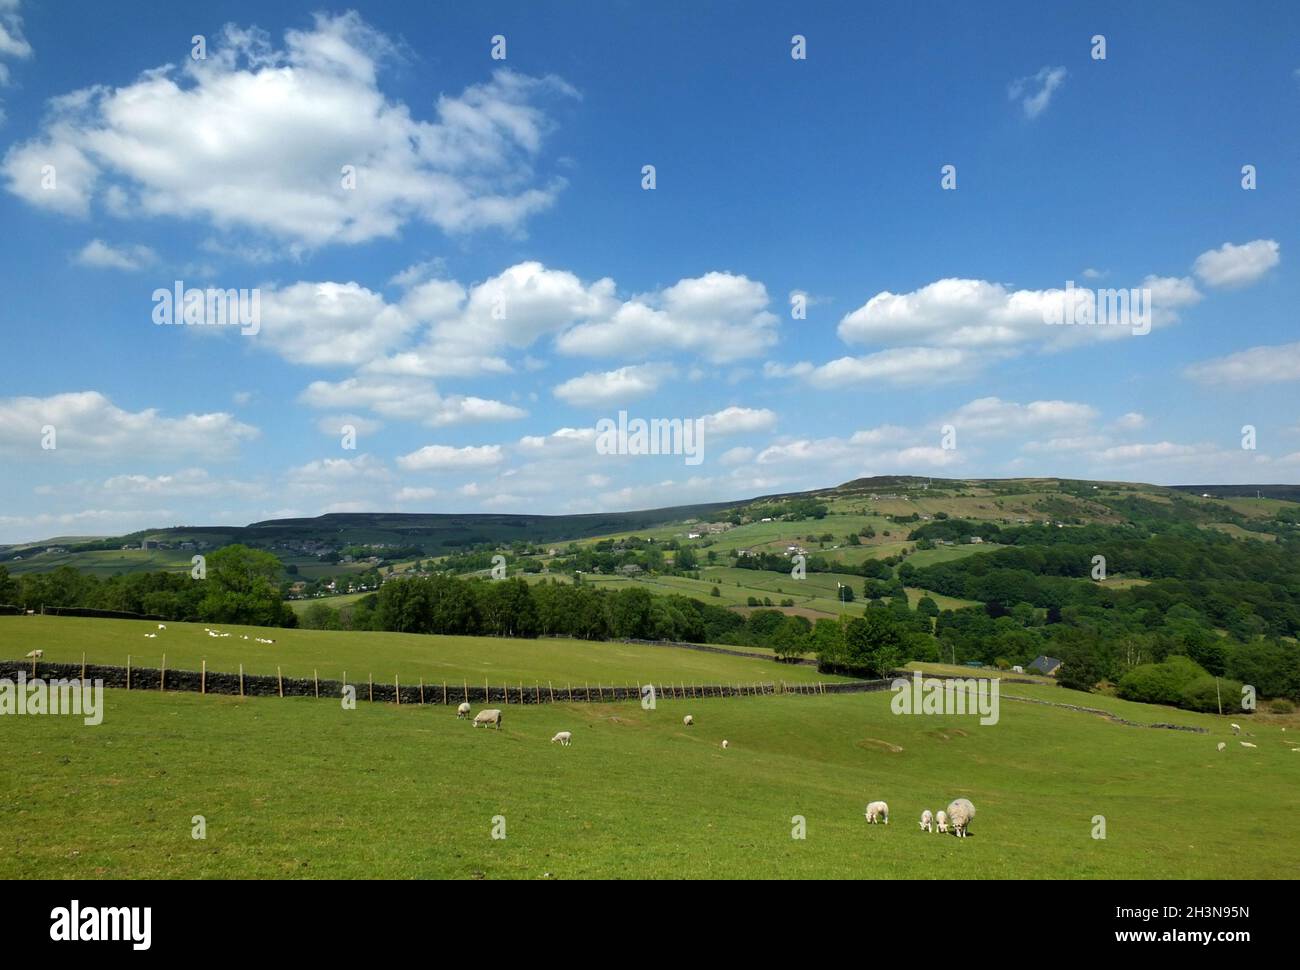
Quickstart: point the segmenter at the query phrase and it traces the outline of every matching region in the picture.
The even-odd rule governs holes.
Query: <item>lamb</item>
[[[167,628],[165,624],[158,624],[158,629],[161,630],[166,630]]]
[[[1219,742],[1217,745],[1217,751],[1221,751],[1225,750],[1226,746],[1226,742]]]
[[[491,724],[498,730],[500,729],[502,717],[502,713],[500,709],[487,709],[479,712],[475,717],[473,721],[473,726],[486,725]]]
[[[1251,748],[1256,748],[1257,745],[1250,742],[1243,741],[1239,742],[1242,747]]]
[[[559,742],[563,746],[569,746],[571,742],[571,732],[567,731],[560,731],[551,740],[552,743]]]
[[[936,831],[945,834],[948,832],[948,817],[945,811],[939,810],[936,815]]]
[[[39,659],[43,657],[43,649],[35,649],[25,655],[27,659]]]
[[[690,726],[694,724],[693,716],[689,714],[683,717],[683,724],[686,726]]]
[[[975,816],[975,808],[971,802],[964,798],[959,798],[950,803],[947,810],[948,818],[951,822],[954,835],[963,838],[967,836],[968,825]]]
[[[1239,734],[1241,730],[1239,725],[1235,723],[1231,723],[1230,726],[1234,734]]]
[[[882,816],[884,820],[884,824],[888,825],[888,805],[883,801],[873,801],[867,805],[865,815],[868,824],[877,824]]]
[[[729,747],[729,742],[725,738],[721,743],[721,748],[725,750]]]
[[[468,717],[471,711],[471,705],[467,702],[462,702],[457,709],[457,718],[462,719]]]
[[[933,817],[931,811],[927,809],[922,812],[919,823],[921,831],[933,832]]]

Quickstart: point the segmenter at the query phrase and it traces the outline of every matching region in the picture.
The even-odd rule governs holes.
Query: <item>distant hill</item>
[[[182,526],[138,531],[124,536],[88,538],[69,537],[0,547],[0,561],[16,572],[46,571],[66,564],[103,573],[186,568],[193,553],[238,543],[271,550],[284,559],[312,565],[327,551],[368,546],[392,551],[393,558],[438,557],[469,549],[493,548],[519,541],[540,545],[621,534],[695,520],[715,521],[748,506],[814,498],[840,515],[853,510],[913,521],[918,512],[1004,522],[1051,519],[1068,524],[1112,523],[1155,514],[1197,524],[1236,527],[1247,525],[1244,513],[1212,500],[1257,496],[1300,503],[1300,485],[1188,485],[1167,487],[1133,483],[1047,478],[995,479],[950,479],[921,476],[896,475],[859,478],[825,488],[752,497],[738,500],[633,511],[559,515],[484,513],[333,513],[316,517],[267,520],[243,526]],[[1180,505],[1172,512],[1168,503],[1174,497]],[[1252,515],[1270,517],[1263,508]]]

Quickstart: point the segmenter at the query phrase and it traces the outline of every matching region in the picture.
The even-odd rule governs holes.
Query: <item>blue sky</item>
[[[0,358],[0,542],[343,511],[595,511],[732,499],[890,473],[993,477],[1045,475],[1174,483],[1294,482],[1300,474],[1300,344],[1296,343],[1300,13],[1294,4],[1106,4],[1049,12],[1041,4],[801,5],[488,4],[462,5],[135,4],[122,11],[90,3],[0,0],[0,318],[7,352]],[[705,459],[598,454],[593,427],[622,409],[634,417],[704,419]],[[212,326],[155,326],[153,292],[185,285],[259,291],[259,332]],[[1149,292],[1151,332],[1130,326],[1052,327],[1043,321],[1068,283]],[[792,317],[791,294],[807,294],[806,319]],[[942,166],[956,166],[956,189],[941,187]],[[791,58],[793,35],[806,37],[806,59]],[[656,188],[642,189],[642,166],[655,165]],[[1242,189],[1244,165],[1255,166],[1256,188]]]

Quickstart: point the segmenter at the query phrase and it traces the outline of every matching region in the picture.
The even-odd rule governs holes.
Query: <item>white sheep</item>
[[[948,831],[948,817],[945,811],[939,810],[936,814],[936,832],[946,834]]]
[[[156,638],[156,633],[148,633],[144,634],[145,639],[146,638]]]
[[[158,629],[161,630],[166,630],[167,628],[165,624],[158,624]]]
[[[457,709],[457,718],[462,719],[468,717],[471,711],[471,705],[467,702],[462,702]]]
[[[25,655],[27,659],[39,659],[43,657],[43,649],[35,649]]]
[[[969,800],[964,798],[959,798],[950,803],[947,810],[947,814],[952,826],[953,834],[963,838],[967,836],[968,826],[975,816],[975,808]]]
[[[1230,726],[1234,734],[1239,734],[1241,730],[1240,726],[1235,723],[1231,723]]]
[[[721,748],[725,750],[729,747],[729,741],[725,739],[721,743]]]
[[[473,726],[486,725],[491,724],[499,731],[502,719],[502,711],[499,709],[487,709],[479,712],[475,717],[473,721]]]
[[[551,740],[552,743],[559,742],[563,746],[569,746],[571,742],[571,732],[567,731],[560,731]]]
[[[1239,742],[1242,747],[1251,748],[1256,748],[1257,745],[1250,742],[1243,741]]]
[[[1226,746],[1226,742],[1219,742],[1217,745],[1217,751],[1221,751],[1225,750]]]
[[[683,724],[686,726],[690,726],[694,724],[693,716],[688,714],[683,717]]]
[[[933,832],[933,817],[931,811],[927,809],[922,812],[919,823],[921,831]]]
[[[866,806],[865,816],[868,824],[877,824],[882,816],[885,824],[888,825],[888,818],[889,810],[887,804],[883,801],[873,801]]]

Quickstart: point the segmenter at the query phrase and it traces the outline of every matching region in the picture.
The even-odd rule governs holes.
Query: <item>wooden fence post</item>
[[[553,683],[550,681],[548,681],[548,687],[550,694],[550,699],[553,704],[555,700],[554,695]]]
[[[81,679],[84,685],[86,678],[86,655],[84,651],[82,656],[81,675]]]
[[[314,693],[316,698],[319,698],[319,685],[318,670],[314,669],[313,673],[314,685]]]
[[[242,663],[239,664],[239,674],[240,694],[241,698],[245,696],[244,683],[244,668]]]
[[[571,704],[573,700],[572,693],[572,687],[571,682],[568,686],[568,699]]]
[[[465,702],[468,702],[468,695],[467,680],[463,681],[464,698],[463,698]]]
[[[126,688],[129,692],[130,688],[131,657],[132,655],[128,654],[126,672]]]
[[[201,688],[200,692],[203,696],[206,692],[206,659],[201,660]]]
[[[284,696],[281,668],[278,664],[277,666],[277,674],[279,695],[282,699]]]
[[[420,705],[424,705],[425,701],[424,692],[423,677],[420,678],[419,689]]]
[[[162,661],[160,673],[160,686],[159,688],[160,692],[165,691],[165,652],[162,657]]]
[[[373,674],[368,672],[368,696],[369,702],[373,703]]]
[[[588,702],[590,701],[590,691],[589,682],[585,682],[585,701]]]
[[[447,684],[445,679],[442,684],[442,692],[443,704],[446,705],[448,701],[447,700]]]
[[[399,677],[395,673],[395,695],[397,706],[400,706],[400,690]]]

